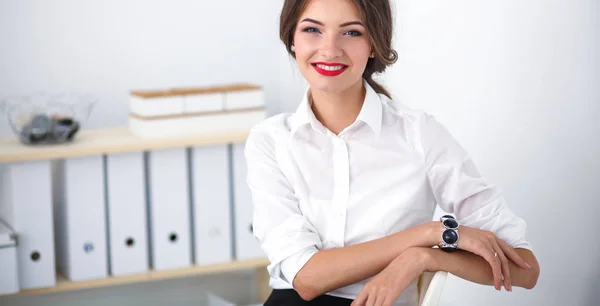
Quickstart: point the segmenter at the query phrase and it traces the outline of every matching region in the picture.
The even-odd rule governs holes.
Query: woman
[[[274,289],[265,305],[417,305],[416,279],[425,271],[444,270],[467,280],[512,291],[512,286],[534,288],[539,272],[539,266],[525,237],[525,222],[511,212],[496,189],[481,177],[469,156],[440,123],[427,113],[407,108],[392,100],[387,91],[373,80],[372,75],[381,72],[396,60],[396,52],[391,48],[392,18],[389,0],[285,0],[281,15],[280,37],[310,86],[296,112],[276,115],[255,126],[247,139],[245,153],[248,169],[248,182],[254,202],[254,234],[269,258],[270,284]],[[436,204],[455,216],[460,225],[457,231],[455,221],[432,221]]]

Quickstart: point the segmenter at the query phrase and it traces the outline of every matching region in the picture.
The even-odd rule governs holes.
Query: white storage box
[[[52,160],[39,160],[37,161],[18,162],[5,165],[0,173],[0,219],[12,230],[19,235],[17,246],[17,258],[19,286],[20,290],[52,287],[56,286],[54,224],[52,213],[53,196],[52,171]]]
[[[130,109],[131,113],[140,116],[149,116],[172,115],[178,115],[184,113],[184,101],[182,96],[172,96],[167,93],[154,93],[132,92],[130,96]]]
[[[0,221],[0,295],[18,293],[20,289],[18,279],[17,257],[16,242],[16,235]]]
[[[231,214],[230,209],[230,171],[228,155],[228,145],[224,144],[206,146],[195,146],[191,148],[190,168],[192,180],[191,185],[194,227],[195,251],[195,263],[201,265],[230,262],[232,258]]]
[[[230,112],[216,113],[209,115],[182,116],[147,118],[130,116],[129,121],[129,128],[132,133],[137,136],[146,138],[191,135],[202,135],[207,136],[231,133],[247,132],[251,128],[265,119],[266,115],[265,110],[261,109],[252,110],[237,112]]]
[[[106,177],[108,226],[110,274],[116,276],[128,275],[147,272],[149,268],[147,210],[146,184],[145,177],[144,152],[129,152],[111,153],[106,155]]]
[[[150,117],[173,116],[185,114],[196,114],[220,112],[224,110],[256,108],[265,106],[263,89],[259,86],[250,84],[231,84],[233,85],[199,87],[158,90],[130,91],[130,111],[133,116],[144,118]]]
[[[217,134],[246,132],[251,128],[265,119],[265,103],[264,92],[260,86],[245,84],[234,84],[236,85],[173,89],[158,91],[137,91],[131,92],[131,112],[129,116],[129,128],[133,134],[142,137],[157,137],[191,135],[213,135]]]
[[[215,92],[217,93],[207,93],[191,94],[183,96],[184,106],[184,113],[197,113],[214,112],[218,112],[223,110],[223,103],[224,97],[223,93]]]
[[[56,270],[71,281],[107,278],[108,270],[106,223],[104,163],[102,155],[90,155],[92,156],[75,157],[57,160],[54,165],[54,182],[55,186],[53,194],[55,198],[54,216],[56,247]]]
[[[225,110],[248,109],[260,107],[265,107],[265,100],[264,93],[261,89],[257,88],[258,89],[249,89],[245,90],[233,91],[225,93],[224,106]]]

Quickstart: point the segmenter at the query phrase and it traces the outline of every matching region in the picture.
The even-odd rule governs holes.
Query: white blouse
[[[289,289],[296,274],[317,251],[347,246],[381,238],[432,220],[436,205],[446,212],[454,214],[461,225],[493,231],[499,237],[515,248],[531,248],[525,237],[527,224],[510,210],[497,188],[482,177],[468,154],[443,126],[431,114],[409,108],[378,94],[365,81],[366,95],[362,108],[355,122],[337,135],[325,128],[315,117],[307,99],[308,89],[296,112],[276,115],[253,127],[246,143],[245,154],[248,170],[247,182],[251,191],[253,204],[253,232],[269,259],[270,285],[276,289]],[[354,299],[370,279],[332,291],[330,295]],[[394,305],[416,305],[417,293],[415,281],[403,293]]]

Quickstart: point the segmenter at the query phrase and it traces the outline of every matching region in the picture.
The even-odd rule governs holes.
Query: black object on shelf
[[[49,116],[42,114],[34,116],[32,120],[22,128],[19,137],[22,142],[29,145],[48,144],[58,144],[72,141],[80,126],[79,122],[70,117],[50,118]]]

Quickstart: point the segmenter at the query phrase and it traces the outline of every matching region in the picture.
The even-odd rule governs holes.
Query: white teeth
[[[340,70],[345,66],[330,66],[318,64],[316,66],[324,70],[331,71],[335,71]]]

